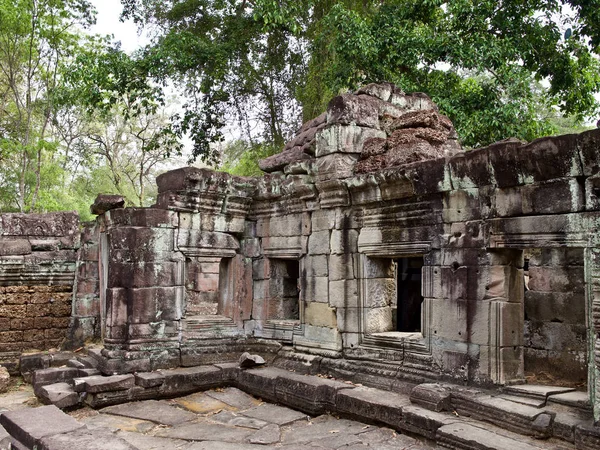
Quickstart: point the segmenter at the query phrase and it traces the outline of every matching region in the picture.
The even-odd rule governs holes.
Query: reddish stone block
[[[15,319],[11,319],[10,322],[10,329],[15,330],[23,330],[31,328],[34,328],[34,319],[28,318],[19,318]]]
[[[38,341],[44,341],[45,337],[44,330],[38,329],[28,329],[30,330],[25,330],[23,333],[23,340],[27,342]]]
[[[27,314],[27,309],[29,305],[0,305],[0,317],[17,318],[22,317],[30,314]]]

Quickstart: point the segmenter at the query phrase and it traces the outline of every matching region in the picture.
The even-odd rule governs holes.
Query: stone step
[[[528,384],[524,384],[520,385],[514,385],[503,387],[503,392],[514,395],[520,395],[528,397],[546,399],[550,396],[558,394],[566,393],[575,391],[575,389],[573,388],[557,386],[540,385]]]
[[[585,411],[591,411],[592,409],[590,402],[590,398],[588,393],[581,391],[575,391],[558,394],[548,396],[548,404],[558,404],[578,408]]]
[[[552,426],[554,414],[532,406],[516,403],[502,398],[480,393],[473,394],[471,390],[452,392],[452,405],[458,414],[494,424],[508,430],[525,435],[540,438],[546,438],[552,436]]]

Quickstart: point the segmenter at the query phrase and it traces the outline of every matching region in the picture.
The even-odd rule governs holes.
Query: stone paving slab
[[[154,436],[143,434],[136,432],[124,431],[120,431],[115,434],[130,443],[132,445],[142,450],[186,450],[190,445],[189,441]]]
[[[3,428],[5,427],[0,426],[0,450],[9,450],[11,438],[9,433]]]
[[[51,435],[70,432],[85,426],[64,413],[59,409],[52,405],[37,408],[16,410],[7,412],[0,415],[0,423],[12,436],[25,445],[32,448],[43,438]]]
[[[75,449],[96,450],[144,450],[136,447],[107,430],[82,428],[71,432],[56,434],[42,438],[36,450],[71,450]]]
[[[326,416],[320,416],[315,419],[308,422],[302,426],[298,425],[283,430],[282,437],[282,443],[287,444],[297,444],[314,442],[329,437],[333,434],[348,435],[356,435],[376,428],[376,427],[352,420],[342,419],[337,419],[332,416],[324,415]]]
[[[209,417],[211,421],[213,421],[232,426],[238,426],[257,430],[263,428],[269,424],[269,423],[259,419],[248,417],[242,415],[238,415],[233,412],[229,411],[222,411]]]
[[[198,414],[204,414],[202,415],[218,413],[223,410],[230,409],[236,409],[231,406],[216,399],[204,392],[192,394],[172,400],[175,403],[189,411]]]
[[[263,421],[280,425],[285,425],[300,420],[305,420],[308,416],[305,414],[286,407],[266,403],[241,412],[245,416],[258,419]]]
[[[196,442],[185,448],[185,450],[264,450],[265,446],[264,445],[244,444],[237,443],[217,442],[208,442]]]
[[[146,420],[161,424],[172,426],[177,425],[195,419],[196,415],[191,412],[180,409],[172,405],[165,401],[148,400],[139,402],[127,403],[103,408],[100,412],[111,414]]]
[[[141,433],[146,433],[153,429],[156,425],[154,422],[127,417],[109,414],[100,414],[93,416],[84,418],[79,421],[84,423],[90,428],[98,428],[107,429],[113,432],[120,430]]]
[[[281,430],[279,426],[275,424],[271,424],[266,426],[259,430],[250,437],[250,443],[255,444],[261,444],[265,445],[270,444],[274,444],[278,443],[281,439]]]
[[[240,410],[249,409],[260,404],[261,401],[250,395],[234,387],[229,387],[224,389],[217,389],[205,392],[205,394],[230,406]]]
[[[248,437],[255,432],[253,429],[241,428],[204,421],[196,421],[194,422],[189,422],[174,427],[170,429],[161,430],[156,433],[157,436],[196,441],[219,441],[233,443],[244,443]]]

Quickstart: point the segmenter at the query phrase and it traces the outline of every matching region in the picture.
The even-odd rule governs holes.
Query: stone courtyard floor
[[[96,410],[87,407],[71,411],[70,415],[91,429],[97,428],[109,431],[130,443],[132,447],[142,450],[158,449],[163,450],[256,450],[268,448],[282,448],[290,450],[325,449],[361,450],[366,449],[390,450],[405,449],[435,449],[440,447],[396,432],[390,429],[327,415],[312,417],[289,408],[264,402],[232,387],[222,389],[215,389],[169,400],[150,400],[123,404]],[[29,384],[13,388],[9,393],[0,395],[0,413],[4,411],[39,406]]]

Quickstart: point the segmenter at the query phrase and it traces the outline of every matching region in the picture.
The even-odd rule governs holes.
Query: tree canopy
[[[369,82],[392,81],[406,91],[426,91],[455,124],[464,145],[474,148],[512,135],[527,140],[556,131],[552,119],[558,114],[581,120],[599,112],[594,94],[600,90],[600,1],[516,0],[474,2],[466,0],[390,0],[382,1],[353,0],[123,0],[124,16],[152,29],[156,38],[139,56],[148,74],[159,84],[173,79],[187,94],[188,102],[178,122],[179,130],[191,132],[194,142],[194,155],[209,159],[216,157],[212,143],[220,140],[225,122],[235,120],[239,136],[251,145],[262,142],[279,147],[302,122],[322,112],[331,97]]]

